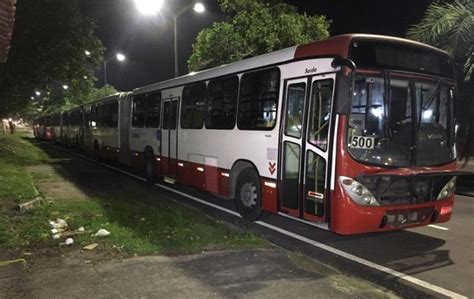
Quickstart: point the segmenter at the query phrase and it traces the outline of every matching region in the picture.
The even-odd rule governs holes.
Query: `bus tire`
[[[102,160],[99,146],[97,140],[95,140],[94,143],[94,155],[97,162],[101,162]]]
[[[144,163],[145,177],[148,183],[153,184],[155,183],[156,179],[155,167],[154,156],[153,151],[149,150],[146,150],[144,154]]]
[[[250,168],[246,168],[240,172],[237,178],[236,185],[234,202],[237,210],[240,214],[242,218],[248,221],[255,221],[259,219],[263,212],[262,207],[261,187],[260,182],[260,178],[256,171]]]

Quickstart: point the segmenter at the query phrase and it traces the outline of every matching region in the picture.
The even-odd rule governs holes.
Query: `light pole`
[[[107,84],[107,65],[111,60],[116,59],[120,62],[124,61],[126,59],[125,55],[121,53],[117,53],[117,54],[113,56],[106,60],[105,59],[103,64],[104,74],[104,86],[108,85]]]
[[[180,16],[190,9],[193,8],[194,11],[198,13],[203,13],[205,10],[205,6],[199,2],[184,7],[175,13],[172,13],[173,17],[174,43],[174,69],[175,77],[179,76],[178,56],[177,21],[179,16]],[[142,14],[147,15],[153,15],[159,12],[161,9],[163,1],[151,0],[135,0],[137,8]]]

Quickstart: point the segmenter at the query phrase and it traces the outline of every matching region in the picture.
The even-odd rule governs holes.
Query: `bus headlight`
[[[371,206],[380,206],[379,202],[375,198],[371,192],[363,185],[355,180],[351,178],[343,176],[339,177],[340,182],[344,189],[347,195],[356,203],[360,205]]]
[[[446,184],[440,192],[437,198],[437,200],[441,200],[449,198],[450,196],[454,194],[455,190],[456,181],[456,177],[452,177]]]

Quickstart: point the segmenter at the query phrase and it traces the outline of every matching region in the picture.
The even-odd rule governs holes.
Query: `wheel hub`
[[[246,183],[241,187],[240,198],[241,202],[247,207],[252,207],[256,205],[257,194],[256,189],[258,188],[251,183]]]

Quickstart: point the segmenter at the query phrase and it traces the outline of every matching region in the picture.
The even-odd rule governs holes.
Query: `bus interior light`
[[[456,179],[456,177],[454,177],[449,180],[440,192],[437,198],[437,200],[441,200],[446,199],[453,195],[455,191]]]
[[[339,179],[343,188],[348,196],[356,203],[360,205],[371,206],[379,206],[380,204],[375,198],[371,192],[363,185],[355,180],[351,178],[343,176],[340,176]]]

